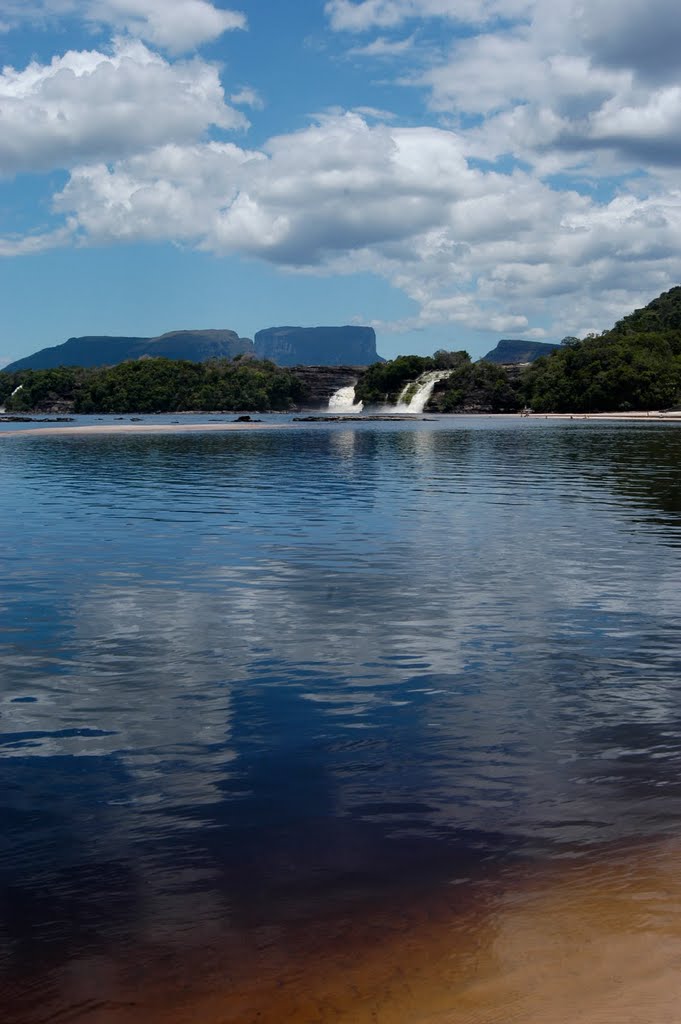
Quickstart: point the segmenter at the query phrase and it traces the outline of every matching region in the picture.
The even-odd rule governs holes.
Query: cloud
[[[246,19],[243,13],[218,7],[207,0],[35,0],[5,0],[0,6],[0,11],[7,19],[8,27],[23,20],[43,21],[55,18],[76,17],[94,26],[106,26],[117,32],[123,32],[174,52],[184,52],[215,40],[227,31],[246,28]]]
[[[614,100],[607,101],[590,119],[586,144],[615,150],[622,158],[641,165],[664,164],[678,167],[681,163],[681,87],[675,86],[656,90],[638,103],[619,104]]]
[[[87,17],[94,21],[113,26],[117,30],[124,29],[131,34],[175,52],[182,52],[218,38],[225,32],[246,27],[246,19],[243,13],[219,8],[205,0],[90,0],[87,9]]]
[[[413,301],[414,315],[393,328],[441,325],[560,337],[607,324],[681,278],[681,200],[675,171],[681,162],[681,88],[678,83],[679,49],[661,38],[660,24],[670,20],[670,0],[595,0],[587,7],[578,0],[338,0],[328,0],[325,10],[334,30],[352,33],[350,54],[368,61],[401,55],[401,84],[420,89],[428,104],[423,125],[409,126],[369,105],[325,114],[303,130],[274,136],[258,151],[223,141],[213,129],[235,129],[247,124],[235,105],[258,110],[262,100],[252,87],[234,88],[227,103],[217,68],[202,60],[170,61],[136,40],[116,41],[112,52],[76,52],[0,76],[0,168],[6,173],[66,167],[70,178],[53,203],[62,225],[58,232],[6,239],[0,253],[12,254],[51,244],[162,241],[265,260],[291,273],[322,274],[367,272],[381,276]],[[78,9],[89,18],[150,37],[161,0],[89,0]],[[176,0],[160,35],[152,41],[167,46],[190,7]],[[228,23],[210,21],[219,8],[202,2],[196,30],[202,37]],[[417,19],[437,19],[438,45],[428,52],[429,33]],[[45,0],[42,10],[75,10],[74,0]],[[412,56],[418,39],[418,68]]]
[[[217,232],[221,218],[237,199],[241,167],[266,159],[261,154],[251,153],[231,144],[213,142],[189,146],[170,144],[148,153],[117,162],[111,168],[103,162],[75,168],[64,191],[54,199],[57,211],[69,214],[84,237],[102,242],[127,240],[144,241],[168,240],[200,244],[208,232]],[[251,171],[245,170],[242,175],[246,178]]]
[[[403,39],[391,40],[381,36],[374,40],[370,43],[363,46],[355,46],[348,51],[349,56],[390,58],[397,56],[401,57],[408,53],[413,47],[415,37],[411,36]]]
[[[524,17],[533,5],[531,0],[459,0],[455,3],[450,0],[328,0],[325,9],[332,28],[338,31],[363,32],[375,28],[395,28],[410,20],[437,18],[464,24],[483,24],[500,17],[509,18]]]
[[[8,257],[26,255],[31,255],[68,244],[72,240],[75,224],[70,223],[46,233],[12,237],[0,237],[0,257]]]
[[[618,174],[637,173],[640,168],[677,166],[681,156],[679,141],[681,92],[677,83],[681,59],[681,31],[669,0],[617,0],[595,0],[587,6],[576,0],[536,0],[513,13],[513,4],[473,3],[456,9],[457,16],[470,19],[471,26],[464,36],[451,32],[447,58],[434,57],[430,66],[418,74],[413,70],[402,77],[402,83],[426,88],[430,110],[454,124],[476,124],[466,132],[470,154],[491,160],[510,155],[533,166],[540,175],[587,167]],[[340,0],[327,8],[333,24],[362,17],[366,27],[380,22],[384,5],[352,4]],[[389,7],[399,22],[408,18],[451,17],[433,0],[397,0]],[[507,22],[484,21],[493,13],[506,15]],[[368,56],[373,43],[363,49]]]
[[[217,68],[198,59],[170,64],[139,42],[118,40],[110,54],[96,51],[70,51],[45,66],[34,62],[21,72],[7,66],[0,76],[0,174],[11,175],[22,170],[37,171],[69,167],[85,161],[119,158],[170,141],[191,141],[200,137],[209,127],[240,128],[247,124],[243,115],[226,105]]]
[[[635,69],[639,75],[655,80],[665,79],[681,70],[681,21],[678,16],[678,6],[675,0],[597,0],[575,7],[575,20],[577,33],[587,51],[593,54],[600,64],[613,67]]]
[[[174,240],[219,254],[236,253],[263,259],[289,271],[320,274],[369,272],[383,277],[413,300],[417,313],[401,326],[412,328],[444,324],[506,332],[541,333],[548,318],[559,336],[608,323],[676,281],[680,274],[681,192],[670,189],[643,198],[625,194],[603,204],[572,191],[553,188],[527,171],[500,172],[472,167],[466,158],[466,135],[441,129],[370,124],[355,112],[326,117],[303,131],[271,139],[263,151],[248,151],[226,142],[167,146],[108,165],[96,164],[77,168],[55,202],[57,211],[70,219],[86,242]]]
[[[250,87],[242,87],[237,92],[232,94],[229,98],[231,103],[236,106],[246,106],[256,110],[260,110],[264,108],[265,104],[262,98],[256,90]]]

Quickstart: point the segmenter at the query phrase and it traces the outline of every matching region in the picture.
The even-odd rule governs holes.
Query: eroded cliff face
[[[373,328],[361,326],[323,327],[308,328],[284,326],[264,329],[255,333],[255,353],[258,358],[269,359],[281,366],[291,367],[305,365],[316,367],[327,366],[366,366],[381,360],[376,351],[376,337]]]
[[[327,409],[329,400],[334,393],[340,389],[356,385],[366,368],[361,366],[316,366],[303,365],[291,367],[291,372],[302,382],[305,389],[305,398],[300,404],[301,408],[310,409]]]

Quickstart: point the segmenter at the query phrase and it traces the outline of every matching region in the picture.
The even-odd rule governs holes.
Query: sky
[[[244,0],[234,7],[219,0],[0,0],[0,365],[71,337],[90,334],[153,335],[176,329],[229,328],[246,337],[267,326],[360,323],[375,326],[381,355],[466,348],[477,358],[505,337],[554,341],[608,328],[620,317],[681,281],[681,27],[675,0],[394,0]]]

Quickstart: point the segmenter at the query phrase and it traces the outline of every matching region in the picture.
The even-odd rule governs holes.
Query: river
[[[296,425],[262,433],[0,437],[0,961],[5,1024],[181,1024],[365,1024],[552,1024],[672,1021],[681,995],[681,881],[681,428],[663,425],[442,417],[436,422]]]

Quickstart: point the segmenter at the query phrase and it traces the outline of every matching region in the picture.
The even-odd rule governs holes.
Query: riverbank
[[[681,422],[681,411],[668,412],[660,411],[633,411],[628,412],[582,413],[528,413],[514,414],[514,418],[548,419],[569,420],[612,421],[659,422]]]
[[[359,414],[330,416],[325,414],[296,416],[288,420],[271,422],[247,421],[202,422],[192,423],[178,421],[170,423],[132,422],[122,423],[83,423],[67,426],[58,425],[40,426],[30,423],[6,430],[0,430],[0,438],[24,436],[77,436],[131,434],[161,434],[207,432],[264,431],[287,429],[299,429],[313,423],[366,423],[375,421],[400,422],[418,422],[424,419],[433,422],[456,422],[466,419],[502,421],[530,420],[535,421],[551,420],[581,422],[681,423],[681,412],[646,412],[572,413],[522,413],[430,414],[424,417],[420,414]]]
[[[258,431],[277,430],[291,425],[287,423],[230,422],[221,423],[179,423],[175,424],[151,423],[103,424],[84,424],[67,427],[30,427],[0,431],[0,438],[23,436],[27,437],[44,436],[75,436],[126,434],[156,434],[202,432]]]

